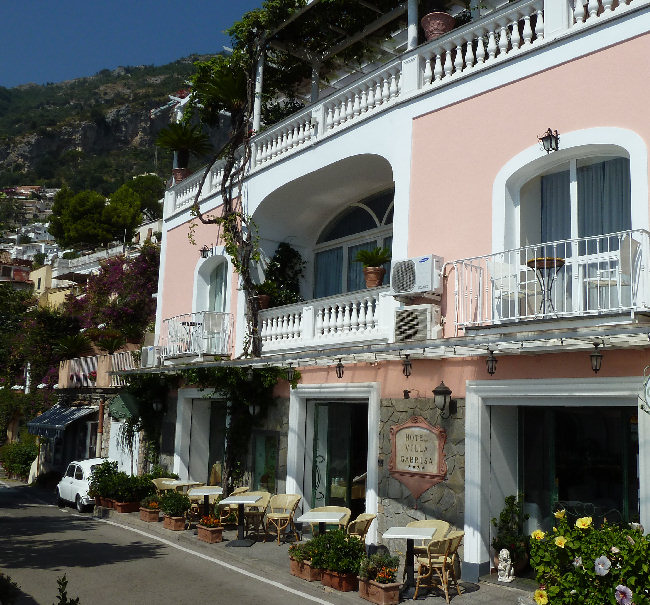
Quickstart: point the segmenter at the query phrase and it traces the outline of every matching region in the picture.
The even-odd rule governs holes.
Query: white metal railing
[[[385,286],[279,307],[261,311],[259,317],[261,339],[264,353],[315,346],[350,344],[371,341],[389,341],[393,335],[395,301],[388,293],[389,288]]]
[[[541,45],[558,37],[581,33],[585,28],[596,27],[610,19],[650,4],[650,0],[589,0],[583,4],[578,0],[522,0],[509,3],[399,57],[264,131],[253,138],[250,169],[252,173],[345,129],[353,127],[404,100],[414,98],[484,69],[490,69],[504,61],[537,50]],[[166,216],[188,206],[195,197],[203,169],[171,188],[171,203],[164,208]],[[201,192],[201,201],[219,192],[222,174],[221,165],[212,169]]]
[[[121,352],[110,355],[110,367],[111,371],[123,371],[136,369],[138,365],[135,360],[132,351],[124,351],[126,352]],[[126,380],[124,377],[116,375],[110,375],[110,387],[120,387],[126,385]]]
[[[231,350],[231,334],[232,318],[231,314],[211,311],[204,311],[179,315],[164,320],[159,341],[161,348],[161,355],[162,359],[186,356],[215,355],[220,356],[229,355]]]
[[[644,230],[634,230],[526,246],[494,254],[459,260],[450,263],[455,291],[456,328],[487,326],[533,319],[552,319],[564,317],[578,317],[646,310],[649,306],[647,267],[650,234]]]

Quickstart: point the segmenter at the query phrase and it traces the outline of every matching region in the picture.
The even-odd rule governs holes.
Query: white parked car
[[[94,499],[89,497],[88,493],[90,476],[93,468],[106,460],[102,458],[87,459],[89,460],[74,461],[70,462],[62,479],[58,484],[56,489],[57,495],[57,503],[60,507],[66,502],[74,503],[79,512],[83,512],[86,508],[94,503]]]

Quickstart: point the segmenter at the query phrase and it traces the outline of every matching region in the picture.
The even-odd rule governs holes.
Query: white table
[[[341,519],[345,516],[346,512],[314,512],[310,511],[300,516],[296,521],[299,523],[318,523],[319,527],[319,534],[326,532],[326,523],[335,524],[340,524]]]
[[[254,541],[249,539],[244,539],[244,505],[249,504],[249,505],[254,504],[259,501],[262,497],[261,495],[252,495],[244,493],[228,497],[220,501],[220,504],[225,505],[230,505],[234,504],[238,505],[238,536],[237,540],[232,540],[227,543],[226,546],[231,547],[238,547],[245,546],[250,547]]]
[[[219,495],[223,494],[223,489],[219,486],[203,486],[201,487],[193,487],[188,490],[187,494],[191,499],[203,497],[203,514],[208,516],[210,504],[209,501],[210,496]]]
[[[406,580],[403,587],[403,593],[408,599],[413,596],[415,586],[414,571],[414,540],[426,540],[431,541],[437,528],[415,527],[392,527],[382,534],[384,539],[406,539],[407,543],[405,559],[405,564]]]
[[[202,485],[201,482],[196,481],[182,480],[169,480],[161,482],[165,488],[186,491],[190,488],[197,486]]]

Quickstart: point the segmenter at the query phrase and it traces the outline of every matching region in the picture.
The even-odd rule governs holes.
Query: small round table
[[[558,272],[565,264],[565,259],[560,257],[537,257],[529,260],[525,263],[528,267],[535,270],[542,292],[542,299],[540,305],[540,310],[544,315],[548,309],[555,311],[552,300],[552,288]]]

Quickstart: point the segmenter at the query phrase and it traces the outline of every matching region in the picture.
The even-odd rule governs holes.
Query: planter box
[[[105,508],[113,508],[113,500],[109,498],[101,497],[100,498],[101,502],[101,506]]]
[[[159,515],[160,511],[157,509],[151,509],[140,507],[139,512],[140,510],[140,520],[147,522],[159,522]]]
[[[138,512],[140,507],[138,502],[119,502],[115,501],[114,506],[115,510],[119,513],[129,513]]]
[[[209,543],[217,543],[222,541],[222,537],[223,527],[206,527],[200,524],[197,524],[197,535],[199,540]]]
[[[359,596],[362,598],[378,605],[394,605],[399,603],[400,597],[399,593],[402,583],[380,584],[375,581],[358,578],[359,586]]]
[[[175,531],[183,531],[185,528],[185,517],[171,517],[164,514],[163,521],[163,527],[170,530]]]
[[[310,582],[319,581],[321,580],[321,570],[316,568],[312,567],[310,561],[296,561],[290,558],[290,573],[295,576]]]
[[[358,590],[358,580],[356,574],[353,573],[349,574],[342,574],[337,572],[326,570],[322,570],[321,581],[323,585],[343,592],[356,591]]]

